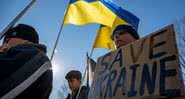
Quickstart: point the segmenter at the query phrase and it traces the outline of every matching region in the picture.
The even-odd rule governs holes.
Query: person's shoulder
[[[82,86],[81,88],[82,92],[87,91],[88,93],[89,89],[87,86]]]
[[[47,47],[45,45],[41,44],[34,44],[32,45],[41,51],[45,53],[47,52]]]
[[[82,86],[81,89],[80,95],[80,99],[87,99],[89,91],[89,88],[86,86]]]
[[[70,99],[71,94],[68,93],[67,97],[64,99]]]
[[[38,61],[46,63],[44,62],[49,61],[49,59],[47,55],[46,54],[46,48],[41,46],[40,44],[21,44],[13,47],[8,50],[7,49],[6,56],[17,58],[15,59],[18,60],[22,60],[22,59],[26,61],[32,60],[33,61]]]
[[[12,50],[16,50],[29,51],[33,51],[33,50],[37,51],[41,51],[45,53],[47,52],[46,47],[45,45],[39,44],[29,43],[31,44],[21,44],[13,47],[9,49]]]
[[[33,45],[31,44],[20,44],[15,46],[14,46],[9,49],[8,51],[14,51],[19,50],[22,51],[20,50],[27,51],[34,50],[35,49]]]

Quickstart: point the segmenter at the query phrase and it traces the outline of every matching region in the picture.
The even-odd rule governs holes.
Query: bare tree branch
[[[68,86],[65,80],[63,80],[63,83],[58,91],[57,96],[58,94],[58,97],[62,98],[60,99],[65,99],[68,93]]]

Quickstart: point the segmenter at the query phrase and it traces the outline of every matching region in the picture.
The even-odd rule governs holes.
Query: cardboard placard
[[[136,99],[148,99],[153,98],[180,97],[178,96],[184,97],[185,93],[184,89],[184,85],[182,77],[182,73],[180,64],[178,52],[173,24],[169,26],[158,31],[152,34],[120,48],[114,51],[110,52],[105,55],[98,58],[94,77],[94,81],[89,94],[89,98],[96,99],[125,99],[129,98]]]

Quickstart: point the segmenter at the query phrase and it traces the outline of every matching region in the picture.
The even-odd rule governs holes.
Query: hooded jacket
[[[46,48],[44,45],[38,44],[21,44],[23,45],[18,45],[11,48],[5,52],[1,52],[0,55],[0,68],[1,66],[0,73],[0,99],[14,99],[12,98],[19,99],[48,99],[52,88],[52,74],[51,65],[50,61],[46,55]]]
[[[77,96],[79,90],[79,88],[77,92],[70,94],[69,93],[66,99],[88,99],[88,96],[89,88],[85,86],[82,86],[78,97]]]

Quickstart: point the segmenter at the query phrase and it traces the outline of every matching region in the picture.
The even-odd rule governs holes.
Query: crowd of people
[[[13,27],[6,32],[3,41],[2,45],[0,47],[0,67],[1,65],[0,74],[1,79],[0,82],[0,95],[1,99],[48,99],[51,91],[52,89],[52,81],[53,79],[51,62],[46,54],[46,46],[39,43],[39,36],[36,30],[31,26],[24,24],[18,24],[17,26]],[[68,82],[69,87],[71,91],[66,98],[67,99],[87,99],[88,96],[89,88],[85,86],[82,86],[82,75],[80,71],[76,70],[71,70],[71,71],[67,73],[65,77]],[[140,38],[139,37],[139,36],[136,29],[135,29],[130,25],[126,25],[122,24],[115,27],[110,38],[113,40],[117,48],[119,48]]]

